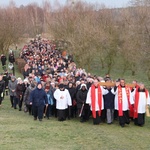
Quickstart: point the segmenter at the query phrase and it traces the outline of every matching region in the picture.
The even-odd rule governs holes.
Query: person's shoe
[[[19,111],[21,111],[21,108],[19,108]]]
[[[42,121],[42,119],[39,119],[39,121]]]
[[[121,127],[124,127],[126,125],[121,125]]]
[[[108,123],[106,124],[111,125],[113,123]]]
[[[38,119],[34,117],[34,120],[36,120]]]

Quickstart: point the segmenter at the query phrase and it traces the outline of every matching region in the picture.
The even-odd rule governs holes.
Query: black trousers
[[[145,113],[140,114],[139,112],[138,114],[138,118],[135,118],[134,120],[134,124],[139,126],[143,126],[145,123]]]
[[[76,106],[71,106],[71,118],[75,118],[77,115],[77,106],[75,105]]]
[[[57,112],[56,105],[52,105],[51,110],[52,116],[53,116],[57,118],[57,114],[59,114]]]
[[[1,96],[0,98],[0,106],[2,103],[3,98]]]
[[[17,107],[18,102],[18,98],[15,96],[13,96],[13,105],[15,110]]]
[[[86,107],[84,107],[81,115],[80,120],[82,122],[89,120],[89,117],[90,109]],[[81,110],[81,108],[78,108],[78,114],[80,114]]]
[[[30,105],[26,104],[27,110],[29,113],[29,115],[32,115],[33,114],[32,109],[32,105]]]
[[[20,111],[22,109],[22,105],[23,99],[19,99],[18,97],[18,104]]]
[[[34,118],[37,118],[38,116],[38,119],[43,119],[44,106],[42,105],[40,106],[32,106],[33,108],[33,112]]]
[[[126,125],[124,124],[129,124],[130,122],[129,118],[129,114],[128,109],[127,111],[123,111],[123,116],[119,116],[119,124],[122,126]]]
[[[101,115],[100,117],[97,110],[96,112],[96,118],[93,118],[93,124],[96,125],[100,124],[101,120]]]

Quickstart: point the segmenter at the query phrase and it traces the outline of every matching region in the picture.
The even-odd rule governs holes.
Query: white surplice
[[[54,93],[54,97],[56,100],[56,108],[60,110],[63,110],[68,108],[68,106],[72,106],[71,96],[70,95],[68,90],[66,89],[63,91],[62,91],[59,89],[57,89]]]

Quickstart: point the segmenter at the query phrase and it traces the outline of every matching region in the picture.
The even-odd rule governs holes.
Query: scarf
[[[134,111],[134,118],[138,118],[138,111],[139,97],[139,92],[137,87],[135,94],[135,98]],[[146,99],[148,98],[148,90],[145,89]]]
[[[91,98],[92,102],[91,100],[92,112],[93,118],[96,118],[96,111],[95,104],[96,100],[95,97],[96,99],[95,94],[95,87],[93,84],[91,87]],[[102,100],[102,92],[100,86],[98,86],[98,104],[99,108],[98,115],[101,116]]]
[[[119,114],[117,115],[122,116],[123,116],[122,103],[122,87],[120,86],[118,86],[118,108],[119,108],[118,112]],[[130,96],[129,88],[125,86],[125,89],[128,101],[129,107],[130,105],[130,100],[129,102]]]

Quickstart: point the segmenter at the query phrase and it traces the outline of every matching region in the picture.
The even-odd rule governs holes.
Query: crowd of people
[[[7,93],[5,93],[5,89],[9,89],[10,100],[12,108],[17,109],[18,107],[19,111],[23,110],[30,115],[33,115],[34,120],[42,121],[43,118],[57,117],[59,121],[63,121],[67,119],[80,118],[80,122],[84,122],[88,121],[92,117],[93,119],[93,124],[96,125],[100,124],[101,122],[105,122],[110,125],[114,122],[114,119],[118,120],[121,127],[123,127],[131,121],[134,121],[134,125],[143,126],[145,123],[145,115],[148,108],[150,104],[150,99],[148,90],[144,86],[144,84],[133,81],[134,85],[133,87],[127,86],[124,79],[119,79],[115,81],[115,86],[111,86],[112,79],[108,74],[104,77],[97,77],[95,74],[94,76],[84,70],[86,69],[77,68],[72,56],[64,54],[58,50],[56,45],[51,41],[47,39],[37,38],[32,40],[27,44],[23,48],[19,56],[26,61],[24,68],[23,74],[23,78],[17,78],[13,75],[9,76],[7,71],[2,75],[0,75],[0,106],[5,94],[7,95],[8,91],[6,90]],[[107,84],[102,87],[100,84],[102,82]]]

